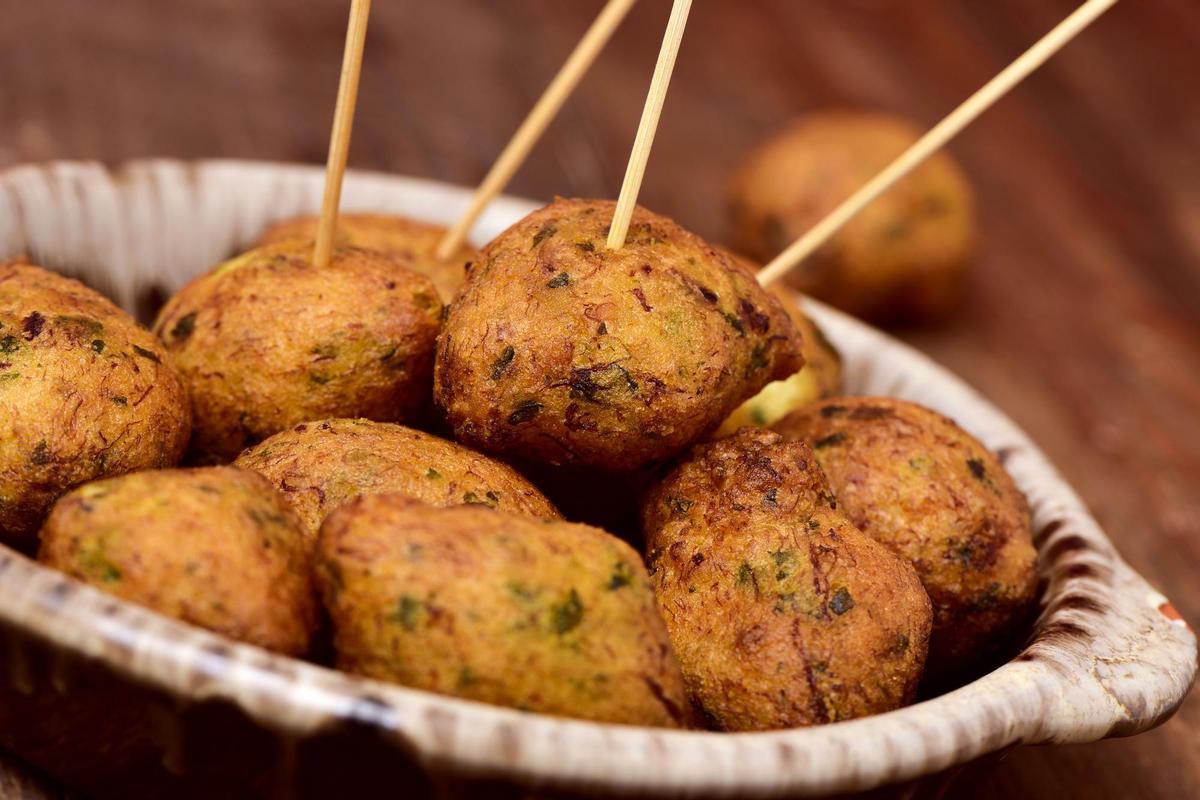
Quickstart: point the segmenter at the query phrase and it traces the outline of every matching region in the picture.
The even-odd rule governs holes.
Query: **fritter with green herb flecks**
[[[241,455],[235,463],[264,475],[288,497],[308,527],[315,532],[331,510],[363,494],[397,493],[437,506],[478,505],[541,518],[560,517],[553,505],[529,482],[508,465],[436,436],[398,425],[358,419],[340,419],[302,424],[273,436]]]
[[[0,262],[0,539],[21,546],[30,544],[54,501],[71,488],[87,481],[142,469],[175,465],[184,452],[191,426],[190,410],[183,382],[154,336],[104,297],[80,283],[22,261]]]
[[[766,427],[793,411],[819,399],[841,393],[843,381],[841,356],[814,321],[801,309],[794,290],[774,285],[770,291],[777,296],[803,337],[804,367],[789,377],[769,384],[729,415],[717,431],[717,436],[728,435],[745,426]]]
[[[154,327],[170,351],[188,383],[194,410],[192,457],[201,462],[233,460],[242,449],[301,422],[338,417],[363,417],[383,421],[410,421],[429,412],[433,352],[443,306],[431,281],[382,254],[355,248],[335,248],[328,267],[317,269],[311,262],[312,242],[290,240],[252,250],[195,279],[167,302]]]
[[[914,699],[927,650],[931,621],[930,603],[911,565],[857,530],[840,510],[809,447],[764,430],[746,428],[731,437],[697,447],[644,499],[643,516],[653,586],[692,700],[713,728],[730,731],[766,730],[831,722],[892,710]]]
[[[445,228],[400,216],[379,214],[344,214],[339,217],[335,242],[338,246],[354,246],[382,252],[399,259],[411,269],[430,278],[437,288],[443,302],[450,303],[466,279],[468,266],[477,258],[478,252],[468,244],[461,245],[447,260],[437,258],[435,251],[447,232]],[[312,240],[316,237],[319,217],[307,216],[283,221],[271,226],[260,238],[259,245],[290,239]]]
[[[317,622],[317,601],[311,569],[313,541],[285,500],[259,475],[232,466],[199,469],[147,471],[88,484],[58,500],[41,533],[40,561],[107,592],[175,618],[256,645],[290,655],[305,654]]]
[[[557,521],[542,521],[472,506],[437,509],[395,494],[362,497],[334,511],[321,527],[317,575],[334,628],[339,669],[440,693],[536,712],[608,722],[667,727],[684,725],[686,710],[682,679],[639,556],[631,548],[597,528]]]
[[[773,428],[785,436],[810,443],[845,513],[862,531],[913,563],[934,605],[934,624],[928,670],[939,677],[975,662],[1006,643],[1033,603],[1036,587],[1036,553],[1032,544],[1030,512],[1024,497],[996,458],[981,444],[949,419],[914,403],[891,398],[845,397],[828,399],[791,415]]]
[[[561,199],[518,222],[483,249],[470,281],[451,308],[438,345],[434,395],[460,440],[482,449],[546,463],[582,465],[624,472],[673,456],[715,427],[740,403],[770,381],[790,375],[803,365],[800,336],[777,300],[758,285],[752,275],[726,255],[667,219],[642,209],[635,210],[627,242],[620,250],[607,249],[605,237],[615,207],[612,202]]]
[[[940,151],[870,204],[814,255],[789,273],[786,280],[798,290],[858,315],[884,322],[917,321],[946,314],[959,302],[968,265],[976,250],[976,224],[971,190],[958,166],[948,154]],[[813,114],[793,122],[750,152],[732,181],[729,196],[732,243],[735,250],[765,262],[770,260],[860,188],[918,139],[919,131],[907,121],[879,113],[840,111]]]

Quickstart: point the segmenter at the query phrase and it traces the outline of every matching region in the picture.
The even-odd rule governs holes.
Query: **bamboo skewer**
[[[329,264],[335,233],[343,179],[346,167],[359,84],[365,40],[371,0],[352,0],[342,67],[327,162],[324,191],[313,257],[313,265],[322,269]]]
[[[870,203],[944,145],[1112,6],[1118,0],[1089,0],[986,84],[866,184],[759,271],[757,278],[761,285],[768,285],[800,264]]]
[[[543,93],[476,190],[468,208],[440,242],[435,255],[445,261],[463,244],[469,231],[487,206],[506,186],[589,69],[637,0],[609,0],[562,67]]]
[[[624,245],[630,222],[637,200],[650,152],[691,6],[691,0],[674,0],[650,87],[607,239],[607,248],[619,249]]]

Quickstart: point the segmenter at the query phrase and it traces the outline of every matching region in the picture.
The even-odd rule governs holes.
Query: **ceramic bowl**
[[[973,759],[1018,745],[1091,741],[1145,731],[1172,715],[1195,677],[1196,637],[1165,599],[1122,560],[1079,499],[1022,431],[972,389],[922,355],[866,325],[814,302],[808,309],[844,354],[850,393],[893,395],[926,404],[952,417],[999,454],[1032,505],[1043,580],[1042,610],[1026,648],[1008,663],[957,690],[891,713],[812,728],[748,734],[665,731],[553,718],[459,700],[361,679],[242,645],[111,598],[0,547],[0,745],[84,789],[105,796],[512,796],[539,794],[728,797],[817,796],[918,783]],[[114,171],[83,162],[21,167],[0,174],[0,256],[28,252],[36,262],[82,278],[142,317],[166,293],[254,240],[269,222],[319,208],[322,172],[314,167],[225,161],[145,161]],[[344,210],[386,210],[446,224],[467,204],[462,188],[398,177],[352,172],[345,187]],[[475,230],[484,242],[533,208],[533,204],[508,197],[494,203]]]

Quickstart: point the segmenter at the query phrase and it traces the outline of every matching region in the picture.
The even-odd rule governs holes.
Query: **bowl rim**
[[[1044,606],[1029,645],[1014,660],[958,690],[885,714],[810,728],[737,734],[649,729],[530,714],[363,679],[240,644],[111,597],[0,546],[0,620],[48,643],[101,661],[126,676],[186,700],[228,699],[264,727],[289,736],[310,736],[340,725],[366,725],[421,763],[456,774],[498,776],[537,786],[760,796],[858,791],[931,773],[1018,743],[1079,742],[1143,731],[1166,720],[1181,703],[1196,675],[1196,636],[1165,599],[1123,562],[1080,500],[1021,429],[964,382],[905,344],[815,301],[805,301],[806,309],[846,356],[847,381],[928,405],[956,419],[1000,456],[1034,509]],[[207,225],[237,191],[255,195],[255,213],[226,224],[206,255],[247,245],[261,224],[319,206],[321,167],[251,161],[154,159],[135,161],[112,170],[90,162],[55,162],[0,170],[0,215],[27,221],[24,230],[0,224],[0,257],[11,241],[35,252],[49,267],[78,266],[72,259],[93,258],[97,264],[135,262],[135,286],[156,280],[161,252],[135,254],[124,245],[75,251],[28,223],[51,211],[71,216],[70,194],[118,206],[115,230],[84,243],[117,242],[139,224],[146,197],[175,197],[182,211],[206,215]],[[470,189],[432,181],[353,170],[347,175],[343,211],[378,210],[447,224],[469,201]],[[541,204],[506,196],[491,206],[476,229],[493,235]]]

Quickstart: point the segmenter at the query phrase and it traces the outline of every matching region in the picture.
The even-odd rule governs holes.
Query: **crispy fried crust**
[[[609,722],[666,727],[681,726],[686,708],[681,677],[638,554],[625,544],[595,528],[558,521],[541,521],[471,506],[437,509],[397,495],[372,495],[355,500],[332,513],[320,531],[318,579],[334,625],[339,669],[441,693],[537,712]]]
[[[935,616],[929,663],[931,674],[949,674],[1001,646],[1033,602],[1036,588],[1036,553],[1032,543],[1030,513],[1025,499],[994,455],[952,421],[919,405],[891,398],[846,397],[829,399],[788,416],[774,428],[784,436],[810,443],[846,514],[862,531],[912,562],[933,602]]]
[[[20,545],[29,545],[54,501],[63,493],[86,481],[141,469],[171,466],[182,456],[191,427],[190,409],[182,381],[159,342],[107,299],[80,283],[22,261],[0,262],[0,539]]]
[[[918,319],[947,313],[959,300],[966,269],[976,250],[976,229],[972,193],[961,171],[949,154],[937,153],[864,210],[816,254],[790,273],[787,280],[799,290],[856,314],[878,320]],[[908,122],[882,113],[824,112],[799,119],[767,139],[748,154],[732,180],[729,193],[730,224],[733,248],[763,262],[771,259],[874,176],[917,139],[920,132]]]
[[[312,541],[287,503],[260,475],[233,466],[182,470],[148,471],[88,484],[63,497],[55,506],[41,533],[40,561],[100,589],[167,615],[239,640],[290,655],[304,655],[317,622],[317,600],[312,579]]]
[[[312,243],[290,240],[251,251],[190,282],[164,306],[154,330],[169,349],[188,382],[196,421],[191,453],[197,461],[227,461],[268,436],[304,421],[337,417],[362,417],[384,421],[405,421],[420,417],[428,410],[434,346],[443,306],[431,281],[383,255],[355,248],[337,248],[328,267],[318,270],[311,265]]]
[[[473,247],[463,244],[446,260],[436,258],[436,249],[447,232],[446,228],[395,215],[371,214],[344,214],[339,217],[336,244],[380,251],[398,259],[409,268],[431,279],[445,304],[451,302],[467,278],[467,270],[479,254]],[[315,240],[319,217],[305,216],[279,222],[267,229],[260,238],[259,246],[289,239]]]
[[[624,472],[673,455],[716,426],[732,409],[771,380],[784,377],[802,367],[801,338],[777,301],[727,256],[665,218],[640,209],[635,212],[628,241],[621,250],[608,250],[604,238],[615,205],[611,202],[561,199],[514,225],[485,248],[467,286],[451,308],[438,348],[434,395],[460,440],[484,449],[553,464],[577,464]]]
[[[475,504],[540,518],[559,518],[556,508],[529,482],[509,466],[450,441],[403,426],[358,419],[341,419],[301,424],[273,436],[241,455],[234,463],[262,474],[286,495],[313,533],[331,511],[356,497],[367,494],[398,493],[435,506]]]
[[[653,585],[692,699],[714,729],[733,731],[761,730],[818,724],[892,710],[912,700],[921,676],[931,625],[930,603],[911,566],[857,530],[840,511],[809,448],[768,431],[746,428],[729,438],[696,447],[646,498],[643,513]]]
[[[776,284],[769,289],[776,296],[802,336],[805,365],[800,371],[784,379],[770,383],[757,394],[746,401],[727,417],[716,433],[718,437],[730,435],[742,427],[767,427],[791,412],[819,399],[841,393],[843,385],[842,360],[840,354],[817,325],[801,309],[794,290]]]

